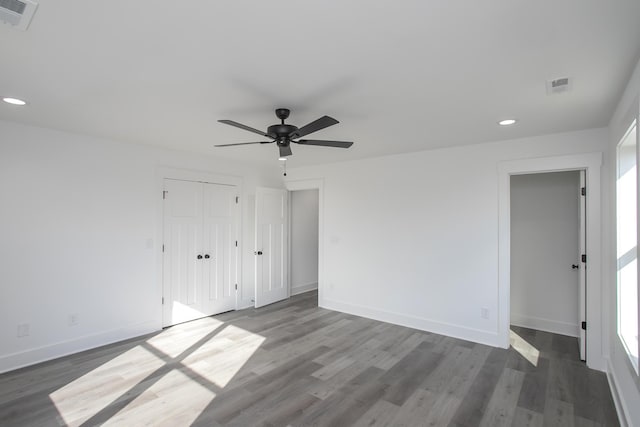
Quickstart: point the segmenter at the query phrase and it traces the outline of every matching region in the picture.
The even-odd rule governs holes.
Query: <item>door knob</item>
[[[256,255],[261,255],[264,253],[262,251],[258,251],[253,253]]]
[[[205,254],[204,258],[207,259],[211,258],[210,257],[210,255],[209,254]]]
[[[578,269],[579,267],[579,265],[573,264],[571,265],[572,269]]]
[[[199,254],[198,256],[197,254],[197,259],[199,260],[203,258],[203,256]]]

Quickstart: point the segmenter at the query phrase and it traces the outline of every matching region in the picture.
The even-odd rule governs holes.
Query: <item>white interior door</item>
[[[289,290],[287,273],[288,269],[286,253],[288,241],[287,229],[288,191],[280,189],[257,188],[256,195],[255,260],[256,283],[255,296],[255,307],[261,307],[285,299],[289,297]]]
[[[205,297],[204,303],[207,313],[215,314],[235,309],[236,304],[237,264],[237,217],[236,190],[235,186],[211,184],[203,184],[204,209],[203,228],[203,289]]]
[[[237,251],[235,246],[237,237],[237,208],[235,204],[236,187],[232,186],[168,179],[164,179],[163,293],[163,326],[168,326],[234,309],[236,292],[235,288],[237,269]]]
[[[163,327],[205,316],[200,286],[202,282],[202,262],[198,258],[201,254],[203,224],[202,193],[202,183],[165,179],[164,184],[164,203],[163,276]]]
[[[587,264],[583,260],[583,254],[586,262],[586,175],[585,171],[580,171],[580,186],[581,190],[580,207],[579,246],[579,260],[578,265],[580,266],[579,271],[579,333],[579,345],[580,359],[586,361],[586,272]]]

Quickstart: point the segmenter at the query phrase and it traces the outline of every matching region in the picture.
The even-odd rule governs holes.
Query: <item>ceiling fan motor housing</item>
[[[297,126],[286,124],[276,124],[268,127],[267,134],[280,142],[280,141],[284,140],[288,140],[292,133],[298,130]]]

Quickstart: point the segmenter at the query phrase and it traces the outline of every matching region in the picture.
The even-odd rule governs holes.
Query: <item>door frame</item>
[[[322,178],[310,179],[285,181],[285,187],[289,192],[293,191],[308,190],[318,190],[318,307],[324,307],[325,294],[324,285],[324,182]],[[289,269],[291,269],[291,264],[290,259],[291,255],[290,250],[291,245],[289,244],[287,256],[289,259]],[[290,227],[291,215],[289,215],[289,224],[286,226]],[[291,286],[291,280],[288,285]],[[289,232],[289,237],[292,235]],[[289,271],[289,278],[291,276]]]
[[[164,180],[169,179],[236,186],[238,195],[237,226],[238,245],[237,252],[237,276],[238,286],[235,297],[235,311],[239,307],[242,284],[242,241],[242,221],[243,179],[238,176],[218,174],[210,172],[197,170],[188,170],[163,166],[156,168],[156,191],[154,195],[156,201],[156,213],[155,242],[158,242],[154,246],[156,262],[156,300],[158,301],[156,318],[158,329],[163,329],[163,304],[162,299],[164,294],[163,271],[164,266],[162,246],[164,239],[164,209],[163,198]]]
[[[607,303],[602,292],[602,242],[601,219],[601,180],[602,152],[583,154],[504,161],[499,163],[498,168],[499,183],[498,188],[499,209],[498,250],[498,341],[504,349],[510,346],[509,340],[511,299],[510,295],[511,229],[510,194],[511,190],[510,177],[514,175],[579,170],[585,170],[587,194],[586,219],[586,232],[588,236],[586,279],[586,310],[588,330],[587,349],[587,363],[590,368],[601,370],[606,368],[603,347],[606,343],[602,312]]]

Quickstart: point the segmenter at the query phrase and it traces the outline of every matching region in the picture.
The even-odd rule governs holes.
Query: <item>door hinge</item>
[[[162,247],[162,251],[164,254],[165,250],[165,246],[163,243]]]
[[[238,241],[236,239],[235,243],[235,247],[239,246],[238,245]]]
[[[163,190],[163,191],[162,195],[163,199],[166,199],[168,192],[167,190]]]
[[[235,199],[236,204],[240,203],[239,202],[239,198],[240,197],[236,196]]]
[[[164,297],[162,297],[162,305],[164,305]]]
[[[581,257],[581,261],[584,263],[586,263],[586,254],[582,254]]]
[[[235,290],[239,289],[238,288],[238,286],[236,283],[235,285]]]
[[[581,324],[581,328],[582,330],[586,330],[587,328],[587,323],[586,321],[582,321]]]
[[[586,196],[586,187],[582,187],[581,190],[581,194],[582,196]]]

